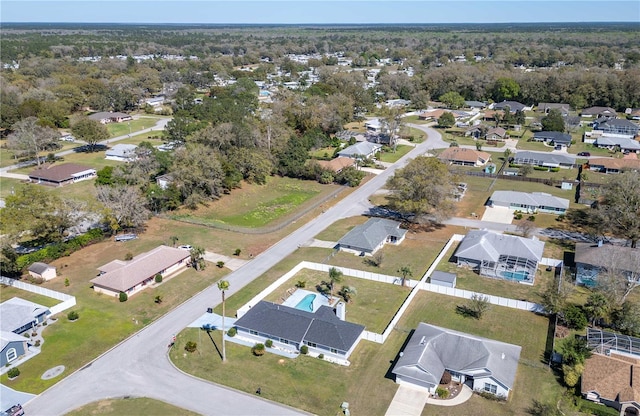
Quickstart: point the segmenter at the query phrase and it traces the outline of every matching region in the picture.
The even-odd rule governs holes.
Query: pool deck
[[[308,290],[300,289],[296,289],[296,291],[281,304],[289,307],[295,308],[298,303],[307,295],[314,295],[316,296],[313,302],[313,312],[317,311],[321,306],[329,306],[329,299],[322,294],[313,292]]]

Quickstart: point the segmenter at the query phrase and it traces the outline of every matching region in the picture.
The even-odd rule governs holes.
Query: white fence
[[[23,290],[38,294],[63,301],[55,306],[49,308],[52,315],[62,312],[76,305],[76,297],[64,293],[58,292],[45,288],[6,277],[0,275],[0,284],[14,287]]]

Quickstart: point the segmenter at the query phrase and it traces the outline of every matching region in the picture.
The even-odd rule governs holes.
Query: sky
[[[65,1],[49,0],[0,0],[0,22],[136,23],[162,23],[185,24],[207,23],[218,24],[326,24],[353,23],[357,24],[432,23],[515,23],[538,22],[640,22],[640,0],[554,0],[416,0],[400,1],[378,0],[282,0],[244,0],[226,1],[198,0],[194,1],[156,0],[69,0]]]

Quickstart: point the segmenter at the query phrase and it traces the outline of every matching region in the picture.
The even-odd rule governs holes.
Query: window
[[[317,344],[312,342],[306,342],[308,346],[313,348],[317,347]]]
[[[7,350],[6,354],[7,362],[10,362],[16,359],[17,357],[17,352],[15,348],[11,348]]]
[[[331,347],[330,352],[336,354],[338,353],[338,350],[334,348],[332,348]]]
[[[280,338],[280,342],[284,343],[282,344],[286,344],[288,345],[290,343],[289,340]]]
[[[254,335],[258,335],[258,332],[254,330],[250,330],[250,332],[249,330],[250,334]]]
[[[495,395],[496,393],[497,395],[497,386],[493,384],[487,383],[485,383],[484,386],[484,391],[486,391]]]

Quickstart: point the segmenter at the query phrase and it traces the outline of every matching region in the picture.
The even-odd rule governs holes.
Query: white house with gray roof
[[[520,165],[525,164],[544,167],[553,168],[557,167],[570,169],[575,167],[576,164],[575,157],[573,157],[561,154],[526,151],[519,151],[513,158],[513,163]]]
[[[398,384],[406,384],[423,388],[434,394],[445,371],[449,371],[452,380],[465,384],[476,391],[483,391],[507,398],[514,385],[521,350],[520,346],[489,339],[424,323],[420,323],[409,340],[392,371]]]
[[[488,206],[506,207],[510,209],[522,211],[528,213],[536,213],[565,214],[569,207],[569,199],[556,197],[548,193],[536,192],[529,193],[516,191],[494,191],[488,202]]]
[[[530,239],[517,236],[502,234],[487,230],[475,230],[469,232],[461,242],[454,254],[458,267],[468,267],[484,276],[515,281],[526,284],[533,284],[538,265],[542,258],[545,243],[534,237]]]
[[[366,141],[362,142],[359,142],[353,145],[347,147],[339,152],[338,151],[338,156],[351,158],[356,159],[363,159],[370,158],[374,157],[376,153],[382,149],[382,145],[377,143],[373,143]]]
[[[338,248],[342,250],[363,256],[372,255],[387,243],[398,245],[404,240],[407,230],[400,229],[400,223],[392,220],[380,218],[371,218],[366,223],[356,226],[341,238],[338,242]]]
[[[113,160],[127,162],[133,161],[137,158],[136,151],[137,146],[132,144],[116,144],[111,148],[106,151],[105,155],[105,159],[109,160]]]
[[[364,331],[364,326],[344,321],[338,318],[332,308],[328,306],[321,306],[316,312],[310,312],[266,301],[260,301],[237,320],[235,324],[238,334],[263,344],[267,338],[272,340],[274,346],[287,351],[298,351],[305,344],[311,352],[346,361],[356,347]]]
[[[47,307],[16,297],[14,297],[0,304],[0,330],[17,334],[21,334],[43,322],[51,312]]]

